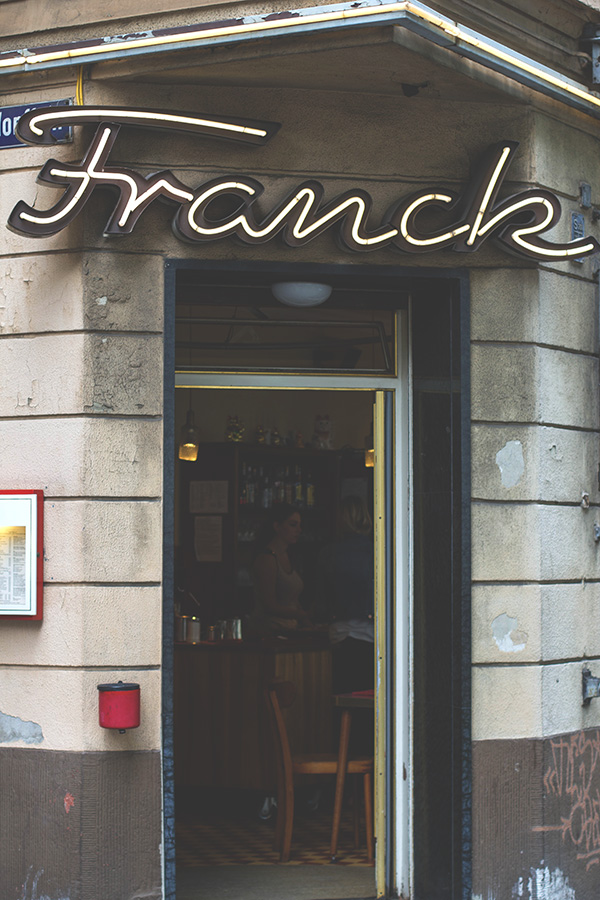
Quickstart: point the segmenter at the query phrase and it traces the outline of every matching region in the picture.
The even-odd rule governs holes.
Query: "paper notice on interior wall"
[[[222,481],[194,481],[190,483],[189,501],[190,503],[190,513],[202,513],[206,514],[211,513],[228,513],[228,482],[224,480]]]
[[[194,520],[194,544],[196,560],[199,562],[222,562],[222,516],[196,516]]]

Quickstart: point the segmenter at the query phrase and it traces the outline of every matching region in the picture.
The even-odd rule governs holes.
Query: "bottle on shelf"
[[[276,473],[273,488],[273,498],[275,503],[279,504],[285,502],[285,486],[283,469],[279,468]]]
[[[284,499],[287,504],[293,504],[294,500],[294,484],[292,476],[290,472],[290,467],[286,466],[285,472],[284,483]]]
[[[247,488],[248,486],[248,478],[247,467],[245,463],[242,463],[241,472],[240,483],[239,500],[239,504],[244,506],[248,504]]]
[[[307,508],[313,508],[315,505],[315,488],[313,479],[311,473],[308,473],[306,481],[306,490],[305,488],[306,504]]]
[[[273,493],[268,472],[263,478],[261,478],[262,487],[261,496],[261,506],[265,509],[271,509],[273,502]]]
[[[294,504],[302,508],[304,505],[304,497],[301,466],[297,465],[295,469],[294,486]]]
[[[247,505],[254,506],[256,502],[256,474],[254,469],[248,466],[248,470],[246,489],[246,493]]]

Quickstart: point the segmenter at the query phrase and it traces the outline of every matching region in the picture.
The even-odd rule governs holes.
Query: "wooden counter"
[[[293,705],[285,714],[292,751],[297,753],[330,752],[332,748],[331,649],[322,639],[304,639],[292,640],[270,639],[264,642],[228,642],[175,645],[174,686],[175,775],[176,785],[255,789],[273,793],[275,786],[275,761],[271,744],[272,739],[263,694],[266,685],[275,677],[296,683],[298,693]]]

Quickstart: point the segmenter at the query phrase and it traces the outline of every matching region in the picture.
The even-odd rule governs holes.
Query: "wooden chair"
[[[337,775],[338,754],[328,753],[317,753],[302,755],[292,755],[282,710],[291,706],[296,696],[296,687],[292,682],[273,681],[265,691],[275,745],[277,765],[277,814],[275,834],[275,846],[280,852],[280,862],[288,862],[290,855],[293,827],[294,805],[294,777],[300,775]],[[347,775],[363,776],[367,848],[369,862],[373,860],[372,778],[374,762],[373,756],[348,758]],[[355,790],[354,817],[355,841],[358,841],[358,798]]]

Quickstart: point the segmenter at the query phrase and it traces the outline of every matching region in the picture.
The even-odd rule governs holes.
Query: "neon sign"
[[[325,203],[323,184],[312,179],[302,183],[259,219],[255,206],[265,187],[256,179],[239,175],[220,176],[192,189],[167,170],[144,176],[129,168],[110,166],[109,156],[122,125],[207,136],[260,146],[270,140],[280,127],[277,123],[150,110],[103,107],[61,107],[29,112],[20,119],[17,133],[26,143],[52,145],[52,129],[58,126],[92,124],[99,126],[80,164],[75,165],[48,159],[37,177],[41,183],[64,189],[61,198],[49,210],[37,210],[20,200],[9,215],[8,228],[31,237],[47,237],[64,229],[82,210],[96,188],[111,188],[118,196],[103,235],[130,235],[144,210],[159,197],[178,205],[172,225],[177,236],[189,242],[206,242],[234,235],[246,244],[261,244],[280,234],[288,247],[302,246],[335,225],[343,245],[351,251],[365,251],[391,246],[410,254],[450,248],[458,252],[474,252],[490,237],[500,242],[507,249],[532,259],[558,261],[587,256],[600,250],[600,244],[592,237],[582,237],[567,243],[555,243],[542,236],[561,219],[559,199],[547,189],[528,189],[501,200],[497,198],[519,142],[507,140],[494,145],[486,151],[466,188],[459,193],[443,189],[430,189],[414,193],[393,203],[377,228],[369,222],[373,198],[363,189],[350,190]],[[235,212],[216,219],[215,200],[235,198]],[[424,227],[425,212],[438,221],[437,227]]]

